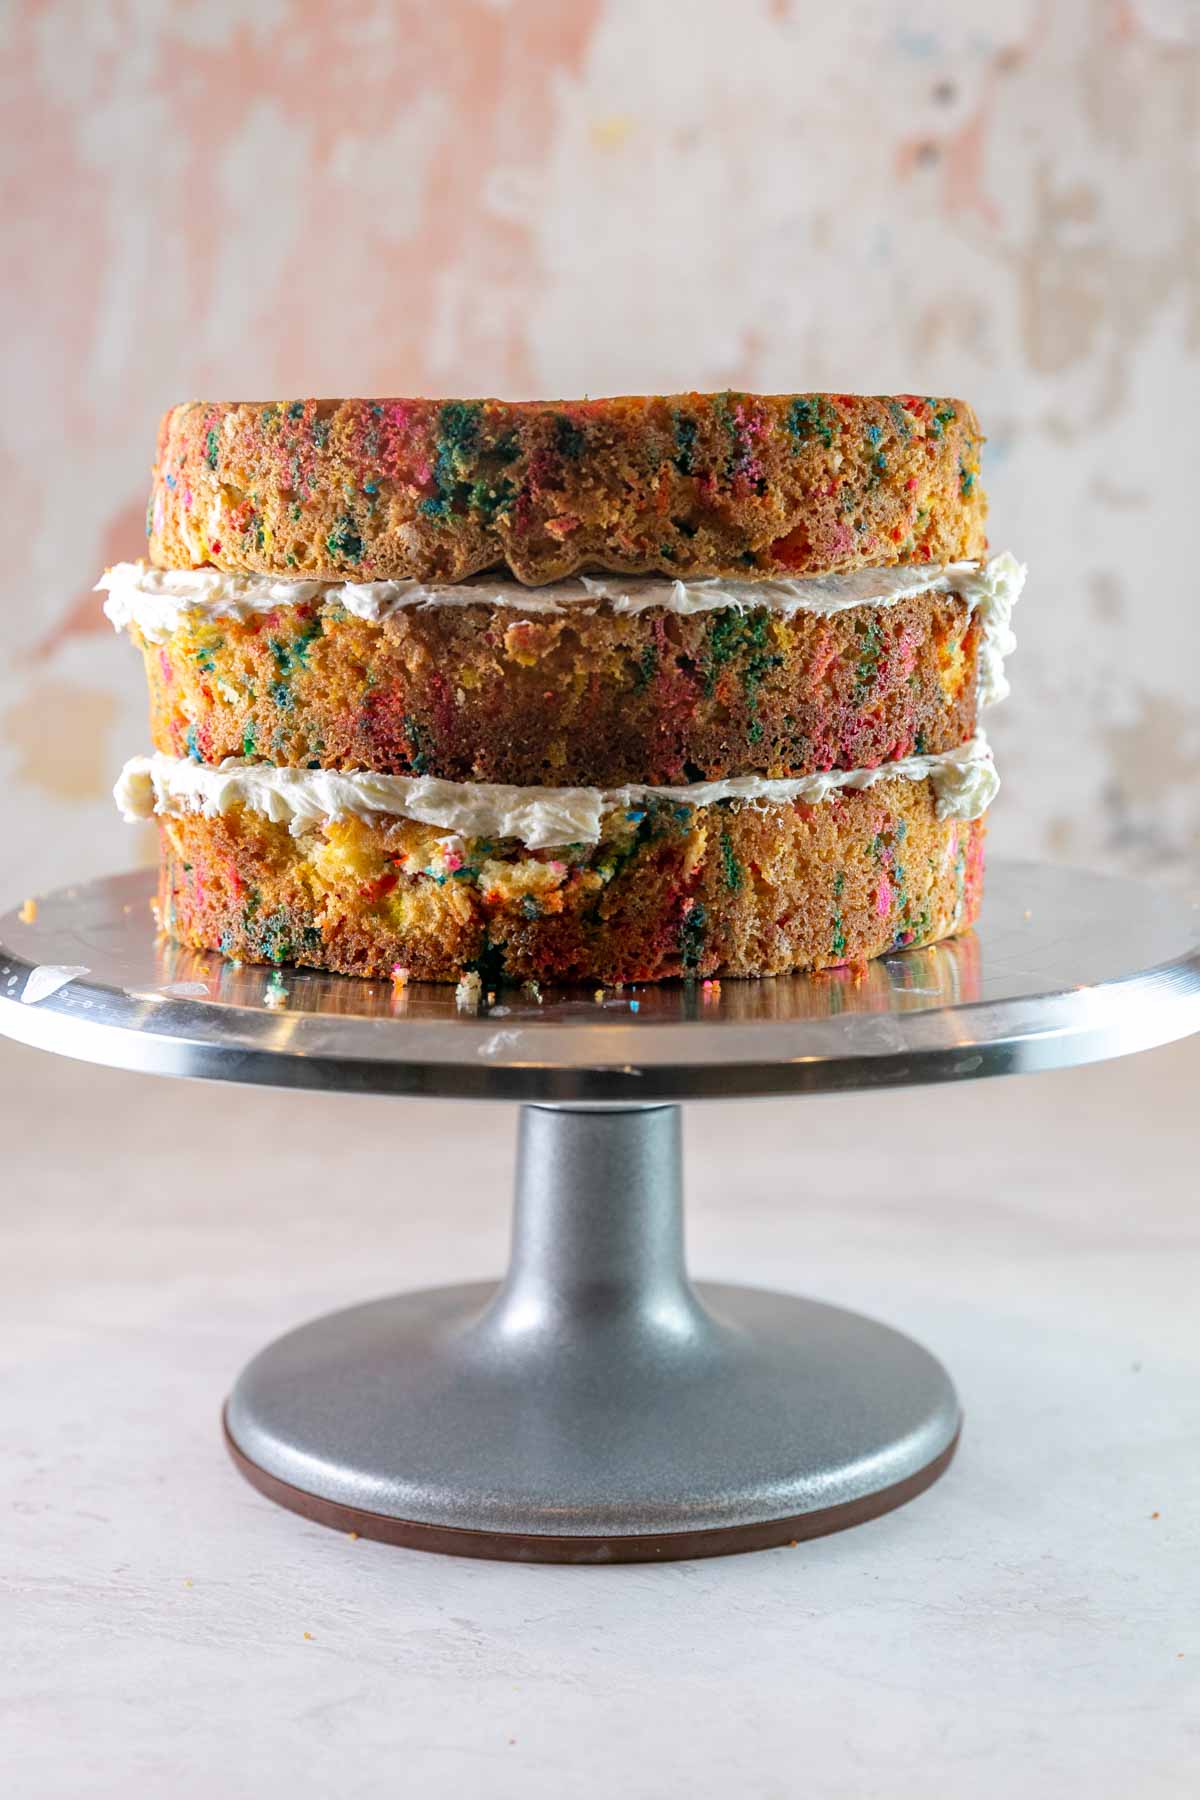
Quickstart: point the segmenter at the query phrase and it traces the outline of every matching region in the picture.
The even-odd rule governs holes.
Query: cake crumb
[[[351,1530],[348,1535],[351,1541],[358,1541],[359,1537],[359,1533],[355,1530]]]
[[[605,996],[605,990],[602,988],[597,988],[594,993],[593,999],[596,1004],[603,1004]]]
[[[460,1010],[469,1010],[478,1006],[482,992],[482,983],[479,974],[474,971],[465,971],[455,989],[456,1004]]]
[[[306,1630],[303,1633],[304,1640],[309,1641],[313,1641],[313,1634]]]
[[[521,993],[538,1004],[542,1004],[542,993],[539,983],[535,980],[528,980],[522,984]]]
[[[399,988],[405,987],[408,983],[410,976],[408,968],[397,963],[392,966],[391,975],[393,986]]]
[[[18,913],[18,917],[23,924],[32,924],[36,921],[38,913],[38,905],[35,898],[31,897],[25,899]]]
[[[286,1007],[288,1002],[288,991],[278,970],[271,975],[263,996],[265,1006],[278,1010]]]

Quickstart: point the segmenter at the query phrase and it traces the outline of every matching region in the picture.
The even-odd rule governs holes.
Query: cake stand
[[[122,1069],[280,1087],[521,1101],[511,1266],[503,1280],[387,1297],[304,1324],[261,1352],[237,1379],[225,1410],[226,1440],[237,1467],[264,1494],[313,1520],[403,1545],[485,1557],[594,1563],[714,1554],[812,1537],[872,1518],[916,1496],[947,1468],[962,1419],[952,1381],[934,1356],[894,1329],[848,1311],[775,1291],[690,1283],[683,1256],[680,1101],[856,1091],[1064,1067],[1165,1043],[1200,1028],[1200,906],[1139,884],[1034,865],[994,863],[981,924],[958,940],[820,976],[526,994],[506,989],[464,1013],[451,989],[230,965],[155,936],[148,871],[65,889],[0,919],[0,1029],[34,1046]]]

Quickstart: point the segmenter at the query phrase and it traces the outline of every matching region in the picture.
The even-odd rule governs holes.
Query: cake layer
[[[211,763],[254,754],[282,764],[425,774],[456,781],[611,785],[634,779],[653,784],[719,779],[735,772],[785,777],[872,765],[914,752],[941,752],[972,737],[978,703],[1005,692],[1002,658],[1013,643],[1009,618],[1025,572],[1009,555],[988,563],[754,583],[591,580],[531,591],[495,578],[435,589],[412,583],[330,584],[119,566],[104,578],[112,622],[129,628],[145,654],[155,748]]]
[[[553,403],[411,399],[190,403],[169,410],[161,424],[147,521],[151,560],[161,567],[199,567],[369,580],[402,577],[444,582],[503,565],[526,583],[544,583],[587,569],[721,576],[808,574],[909,562],[944,562],[983,554],[986,504],[979,478],[980,432],[972,410],[959,400],[911,396],[757,395],[730,392]]]
[[[287,824],[238,802],[215,816],[184,812],[162,817],[161,923],[179,942],[244,961],[296,964],[385,978],[401,966],[413,979],[454,980],[474,968],[488,985],[505,980],[623,982],[686,976],[750,976],[832,967],[945,937],[973,923],[981,894],[984,823],[942,816],[932,782],[892,776],[863,789],[840,789],[821,802],[728,799],[692,806],[654,797],[604,813],[597,841],[558,850],[531,849],[516,839],[454,834],[422,821],[384,813],[319,820],[296,836]]]

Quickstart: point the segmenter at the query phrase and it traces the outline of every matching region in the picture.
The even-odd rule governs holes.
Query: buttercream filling
[[[892,778],[932,784],[939,818],[969,820],[980,817],[998,792],[999,781],[987,740],[981,732],[967,744],[945,753],[905,757],[868,769],[827,771],[788,780],[749,776],[677,786],[628,785],[609,790],[453,782],[424,777],[281,767],[234,758],[214,767],[157,753],[133,758],[124,767],[113,794],[127,821],[193,813],[214,817],[245,807],[302,835],[328,821],[353,816],[368,822],[389,815],[413,819],[463,837],[516,839],[532,850],[599,842],[604,815],[659,799],[688,807],[705,807],[728,800],[766,808],[801,802],[814,805],[843,790],[860,791]]]
[[[826,616],[853,608],[887,606],[928,592],[956,594],[983,623],[978,660],[980,703],[991,704],[1009,692],[1003,664],[1015,646],[1010,617],[1025,580],[1026,568],[1006,551],[984,563],[975,562],[868,569],[801,579],[746,581],[585,576],[532,589],[513,579],[482,575],[461,583],[434,585],[408,580],[355,583],[281,579],[268,575],[234,574],[214,569],[158,570],[142,562],[116,564],[96,584],[108,594],[103,609],[117,631],[134,624],[149,643],[164,643],[189,617],[241,620],[314,600],[376,623],[405,608],[483,605],[539,614],[606,609],[631,615],[653,609],[688,614],[728,609],[764,609],[787,617],[803,611]]]

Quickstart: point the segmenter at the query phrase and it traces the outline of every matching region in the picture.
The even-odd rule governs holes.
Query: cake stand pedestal
[[[331,1314],[297,1329],[259,1353],[236,1381],[225,1411],[226,1440],[238,1468],[269,1497],[319,1522],[408,1546],[487,1557],[592,1563],[702,1555],[767,1546],[844,1528],[891,1510],[930,1486],[952,1459],[962,1419],[951,1379],[931,1353],[887,1326],[821,1302],[763,1290],[690,1283],[684,1260],[679,1100],[874,1089],[1069,1066],[1165,1043],[1200,1028],[1200,909],[1185,899],[1131,882],[1030,865],[994,864],[980,926],[955,941],[822,976],[530,995],[505,990],[464,1014],[452,990],[229,965],[156,938],[148,907],[154,881],[145,871],[64,890],[0,920],[0,1031],[45,1049],[137,1071],[346,1092],[520,1100],[512,1263],[503,1281],[403,1294]]]

